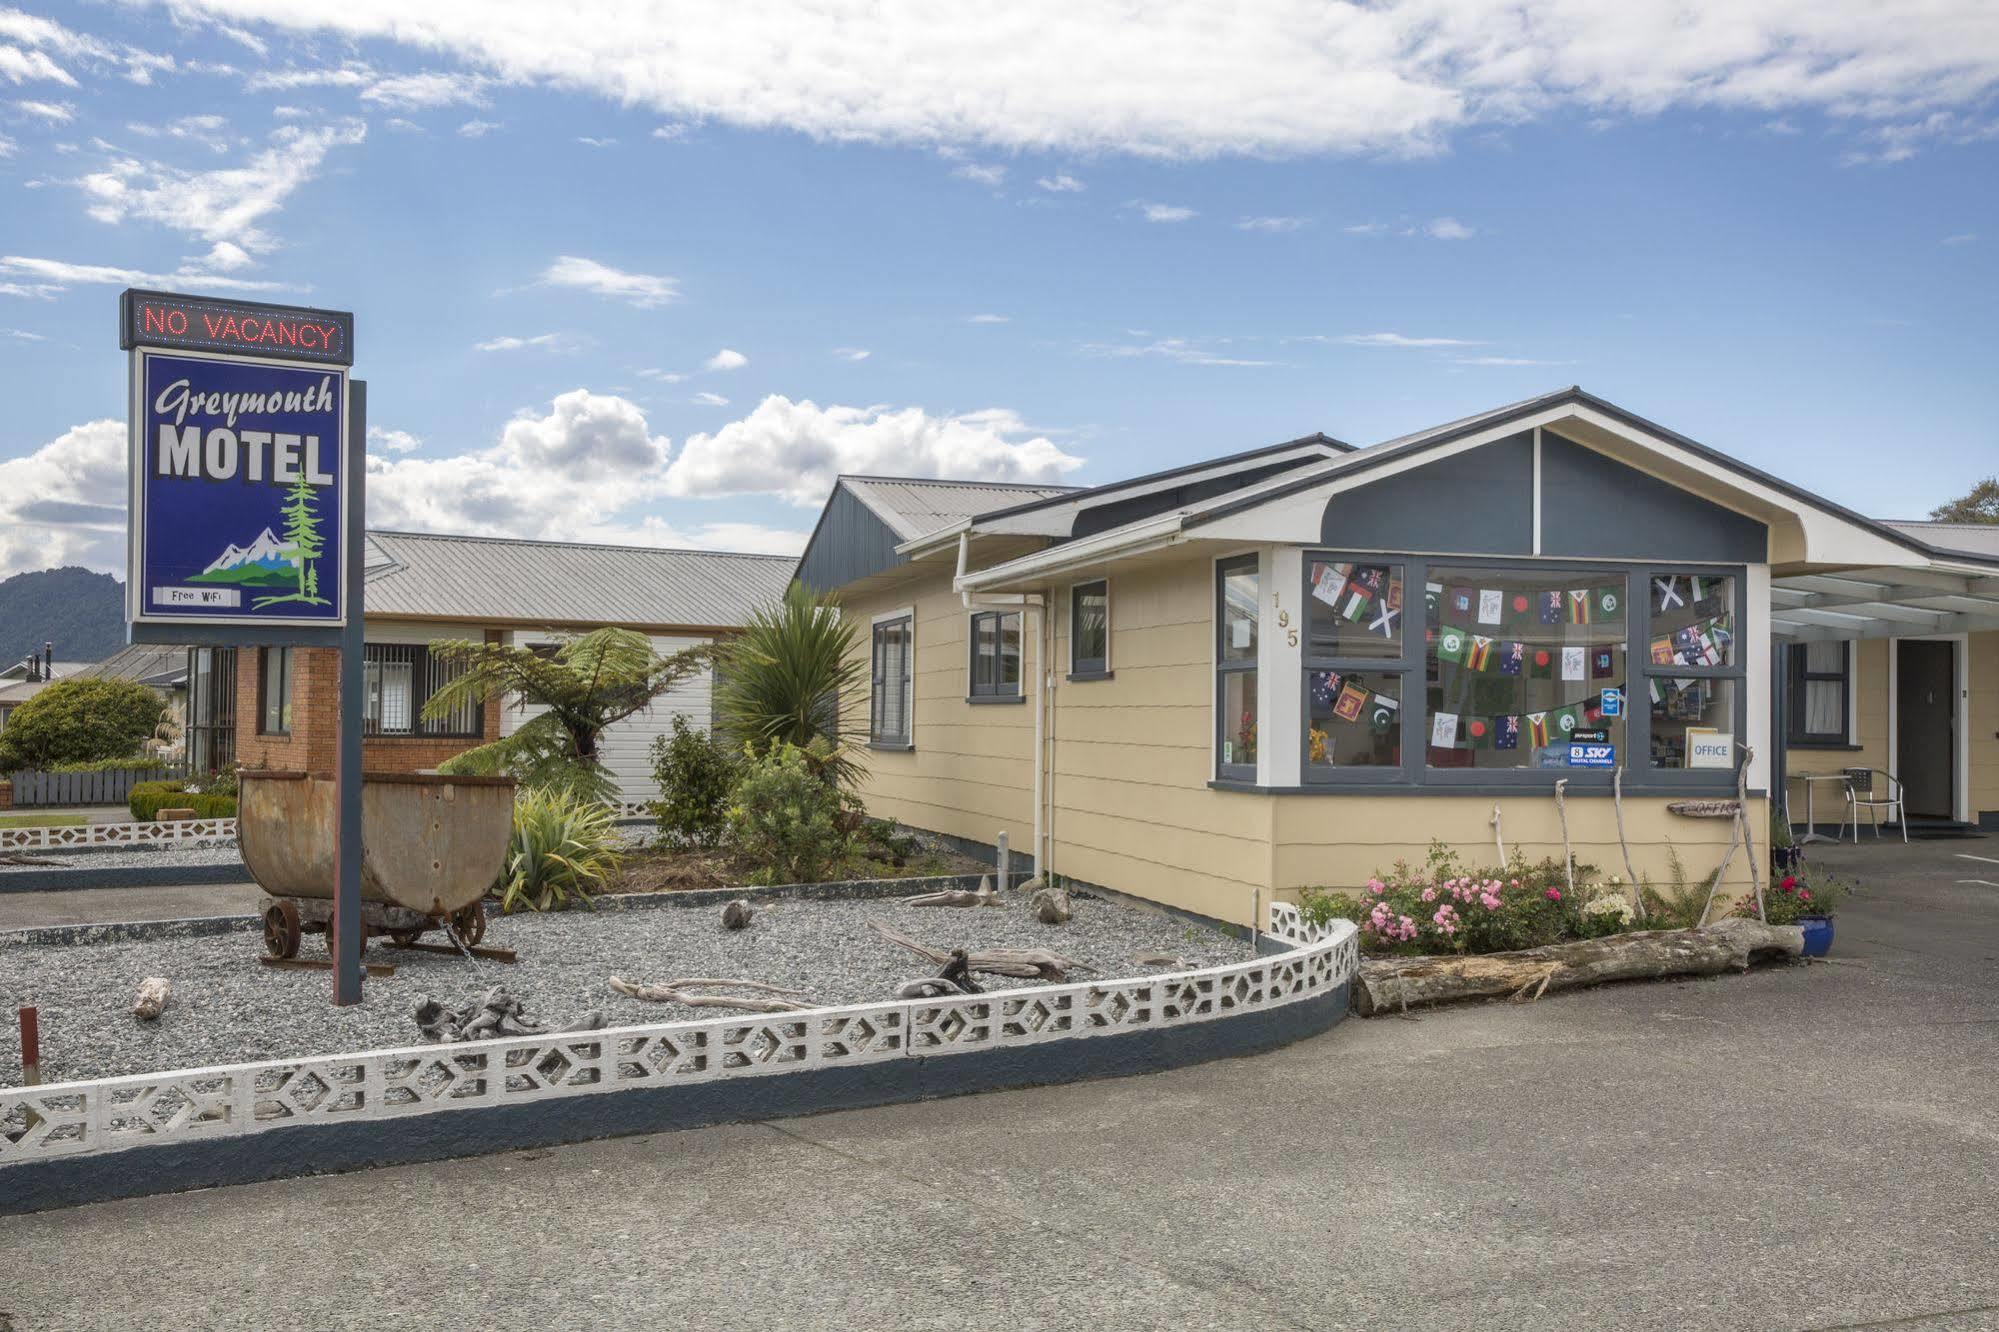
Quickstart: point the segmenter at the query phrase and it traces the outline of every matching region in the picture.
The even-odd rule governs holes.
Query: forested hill
[[[115,577],[74,566],[21,573],[0,581],[0,669],[13,664],[52,641],[57,662],[94,662],[109,656],[125,646],[123,586]]]

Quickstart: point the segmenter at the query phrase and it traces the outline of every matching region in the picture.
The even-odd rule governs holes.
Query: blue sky
[[[839,469],[1097,482],[1320,430],[1363,444],[1571,382],[1877,516],[1916,517],[1995,470],[1994,277],[1999,13],[1971,1],[1892,24],[1861,3],[1630,4],[1610,28],[1558,1],[1244,7],[1236,29],[1170,3],[1143,33],[1061,6],[982,11],[829,4],[757,25],[734,6],[592,25],[557,7],[350,0],[336,17],[294,0],[185,0],[0,10],[0,575],[64,561],[117,570],[122,559],[123,363],[113,332],[117,291],[134,283],[351,308],[376,430],[370,518],[382,524],[515,535],[796,550]]]

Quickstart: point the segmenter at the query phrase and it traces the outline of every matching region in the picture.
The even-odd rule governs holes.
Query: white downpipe
[[[1046,817],[1046,710],[1052,675],[1048,662],[1050,651],[1047,640],[1050,628],[1043,594],[1035,593],[974,595],[970,590],[961,590],[961,600],[966,610],[996,610],[1019,609],[1025,614],[1030,611],[1036,615],[1035,656],[1037,688],[1033,714],[1033,838],[1034,874],[1045,877],[1049,868],[1048,827]],[[962,581],[966,574],[970,533],[959,533],[956,580]]]

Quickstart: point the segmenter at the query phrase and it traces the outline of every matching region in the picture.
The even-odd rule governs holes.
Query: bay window
[[[1343,769],[1400,769],[1403,753],[1401,708],[1409,665],[1403,619],[1407,565],[1342,557],[1314,556],[1306,561],[1307,589],[1304,599],[1305,751],[1302,770],[1307,781],[1335,780]]]

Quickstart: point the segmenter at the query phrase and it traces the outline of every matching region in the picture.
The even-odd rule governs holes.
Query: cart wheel
[[[419,928],[409,928],[407,929],[391,929],[388,933],[393,943],[400,947],[408,947],[418,942],[424,931]]]
[[[289,959],[295,957],[298,951],[302,934],[296,905],[288,900],[273,901],[264,914],[264,935],[268,955],[278,959]]]
[[[453,914],[452,923],[464,945],[469,948],[477,946],[483,937],[486,926],[486,918],[482,900],[477,900]]]

